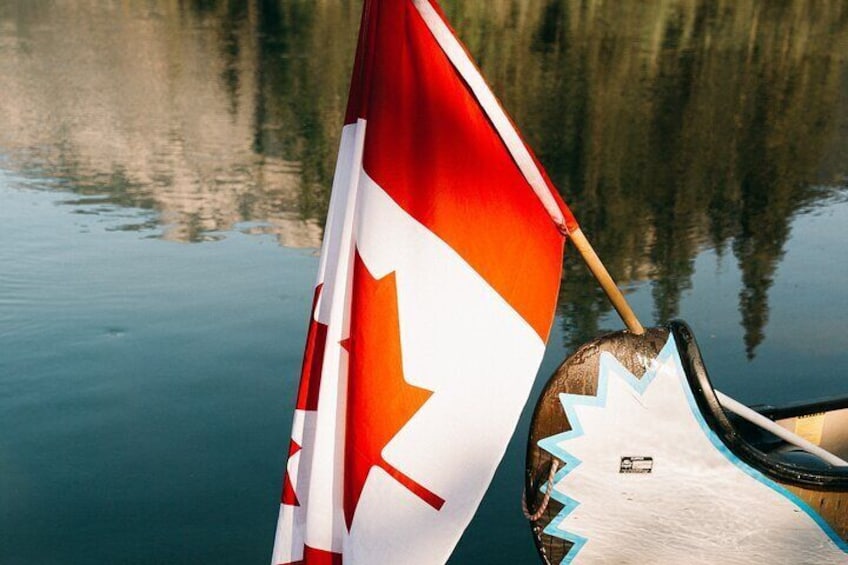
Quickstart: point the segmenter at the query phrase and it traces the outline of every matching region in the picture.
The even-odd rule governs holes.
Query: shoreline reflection
[[[734,258],[743,274],[738,303],[749,360],[765,338],[769,295],[790,234],[790,221],[801,211],[823,203],[845,188],[848,169],[848,7],[842,2],[743,0],[650,3],[558,0],[496,0],[481,2],[443,1],[445,11],[571,206],[615,278],[626,288],[650,283],[656,323],[678,316],[682,294],[691,289],[695,257],[707,247]],[[122,229],[158,229],[165,240],[201,242],[250,221],[254,231],[275,234],[282,246],[319,247],[359,20],[360,2],[237,0],[121,2],[105,0],[86,3],[7,3],[0,6],[0,71],[5,80],[0,106],[0,161],[6,170],[77,196],[66,201],[71,206],[98,204],[151,210],[155,216],[124,225]],[[566,261],[560,313],[567,343],[572,347],[599,333],[609,305],[578,260]]]

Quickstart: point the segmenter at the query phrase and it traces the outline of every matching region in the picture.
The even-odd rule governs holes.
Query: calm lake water
[[[359,17],[360,2],[299,0],[0,0],[0,564],[265,563],[269,560],[312,287]],[[759,1],[444,0],[448,15],[646,324],[682,317],[693,326],[717,387],[749,404],[777,404],[848,394],[848,253],[848,6],[845,2]],[[534,563],[535,553],[520,507],[526,413],[494,482],[451,562]],[[574,254],[568,254],[558,316],[537,388],[571,349],[600,332],[622,327]]]

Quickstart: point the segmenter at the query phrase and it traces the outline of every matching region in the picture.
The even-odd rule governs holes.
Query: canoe
[[[535,407],[528,443],[524,507],[543,563],[848,563],[848,397],[782,407],[741,405],[713,388],[691,328],[681,321],[648,330],[640,337],[624,331],[600,337],[575,351],[551,377]]]

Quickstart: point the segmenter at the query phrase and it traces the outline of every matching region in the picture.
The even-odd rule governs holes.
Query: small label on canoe
[[[621,456],[619,473],[634,474],[642,474],[651,473],[653,465],[653,458],[649,456]]]

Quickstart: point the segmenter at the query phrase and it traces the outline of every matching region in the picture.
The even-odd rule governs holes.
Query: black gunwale
[[[848,467],[833,467],[826,470],[809,468],[792,464],[758,450],[741,436],[727,417],[718,400],[708,374],[692,331],[686,323],[681,321],[672,321],[668,327],[675,339],[685,373],[697,405],[707,424],[731,452],[744,462],[776,481],[802,487],[825,491],[848,491]]]

